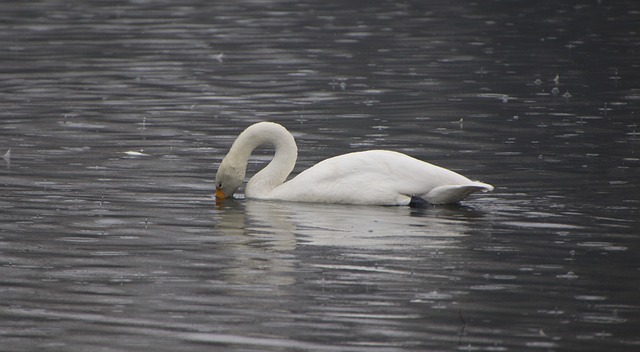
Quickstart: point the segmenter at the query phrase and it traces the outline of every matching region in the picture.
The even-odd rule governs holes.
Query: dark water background
[[[635,351],[640,349],[640,128],[640,4],[636,1],[233,1],[8,1],[0,2],[0,154],[11,151],[0,163],[0,351]],[[497,186],[494,193],[471,196],[462,206],[421,209],[276,203],[239,200],[215,207],[212,176],[234,137],[249,124],[263,119],[282,123],[295,134],[301,152],[295,173],[335,154],[372,148],[396,149]],[[250,167],[253,171],[269,159],[265,149]]]

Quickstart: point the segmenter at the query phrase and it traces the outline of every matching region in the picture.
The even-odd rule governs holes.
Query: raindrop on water
[[[10,160],[11,154],[11,148],[9,148],[6,153],[2,156],[2,158],[8,161]]]
[[[573,280],[579,278],[579,276],[574,273],[575,272],[570,271],[565,274],[558,275],[555,277],[564,279]]]
[[[5,154],[1,157],[5,160],[7,167],[8,168],[10,169],[11,165],[11,148],[9,148]]]

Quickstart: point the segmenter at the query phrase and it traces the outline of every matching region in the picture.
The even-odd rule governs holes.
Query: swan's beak
[[[220,187],[216,187],[215,197],[217,203],[222,202],[226,197],[224,192]]]

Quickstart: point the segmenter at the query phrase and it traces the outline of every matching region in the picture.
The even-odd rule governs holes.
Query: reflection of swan
[[[219,222],[216,227],[219,234],[220,246],[220,252],[214,255],[228,257],[228,264],[219,271],[225,275],[225,281],[252,285],[266,285],[270,287],[293,284],[296,280],[289,274],[295,271],[295,265],[289,252],[295,249],[296,243],[293,233],[293,224],[289,221],[284,221],[282,217],[274,216],[268,222],[253,219],[245,202],[232,202],[219,211]],[[269,294],[273,296],[277,295],[277,290],[272,289]]]
[[[403,207],[386,208],[380,207],[317,204],[297,204],[293,203],[253,200],[248,200],[241,203],[233,203],[232,207],[241,204],[244,208],[246,232],[254,239],[258,237],[268,241],[272,249],[281,251],[292,250],[301,244],[334,247],[339,247],[348,252],[348,248],[371,249],[378,251],[396,251],[405,248],[431,248],[439,250],[458,246],[458,242],[468,231],[468,217],[481,216],[464,208],[446,209],[415,210]],[[425,211],[415,215],[416,211]]]
[[[286,183],[286,178],[294,168],[297,156],[297,148],[293,136],[282,126],[274,123],[262,122],[250,126],[240,134],[221,163],[215,178],[216,186],[216,199],[222,200],[233,195],[243,182],[249,157],[255,148],[264,144],[272,144],[275,148],[275,155],[271,162],[249,180],[245,190],[247,198],[308,202],[380,205],[408,205],[419,197],[433,204],[456,203],[475,191],[490,191],[494,187],[486,183],[476,182],[454,172],[413,158],[397,152],[379,150],[351,153],[327,159],[308,169]]]

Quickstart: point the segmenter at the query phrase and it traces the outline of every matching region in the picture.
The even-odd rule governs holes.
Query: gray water
[[[349,2],[343,1],[15,1],[0,2],[0,155],[10,151],[0,162],[0,351],[637,351],[640,347],[640,176],[640,132],[637,115],[640,101],[640,6],[634,1]],[[297,172],[336,154],[373,148],[398,150],[497,186],[495,192],[470,196],[462,205],[422,209],[278,203],[238,199],[217,207],[213,198],[213,174],[236,135],[251,123],[262,120],[278,121],[294,133],[299,145]],[[268,161],[271,151],[265,148],[251,161],[251,173]]]

